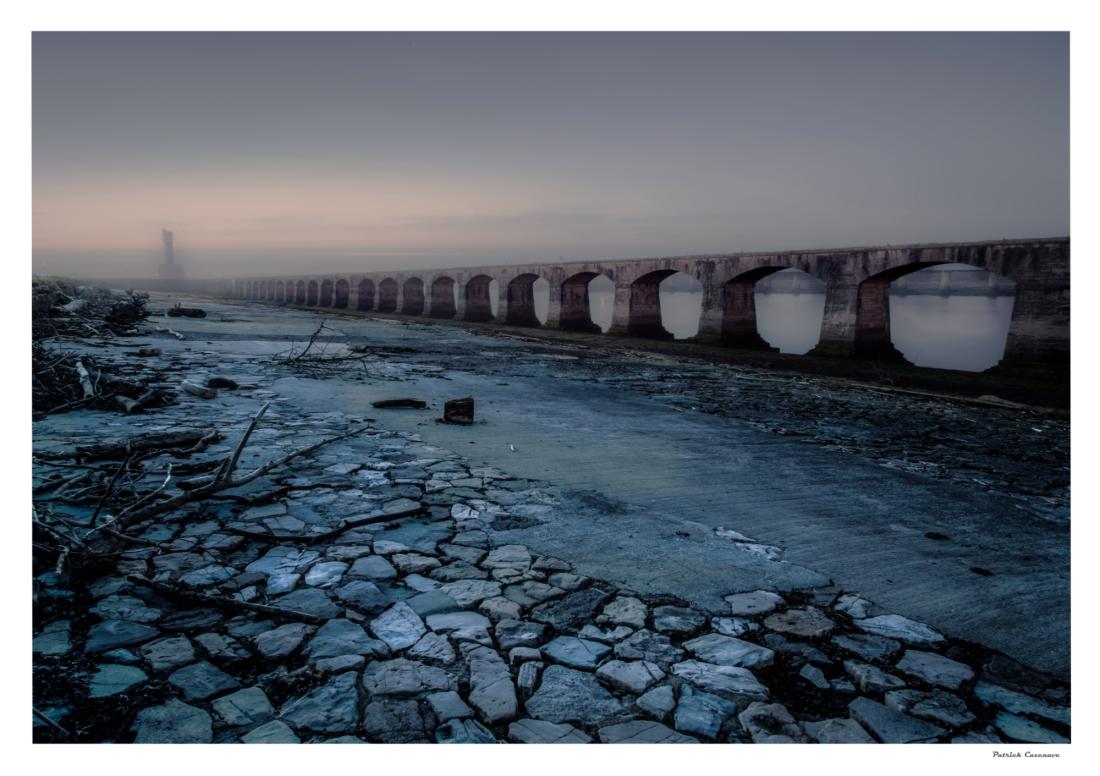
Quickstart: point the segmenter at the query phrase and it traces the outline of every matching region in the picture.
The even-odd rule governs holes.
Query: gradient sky
[[[33,44],[34,270],[87,276],[153,274],[160,255],[160,227],[174,229],[177,255],[192,274],[277,273],[307,264],[320,269],[439,267],[515,261],[603,258],[1069,235],[1069,37],[1060,33],[844,33],[561,34],[543,33],[35,33]]]

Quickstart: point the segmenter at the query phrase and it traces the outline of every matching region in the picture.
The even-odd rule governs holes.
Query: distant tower
[[[173,234],[170,230],[162,229],[162,237],[165,255],[165,262],[158,267],[158,274],[161,279],[184,279],[184,271],[182,266],[175,263],[174,255]]]

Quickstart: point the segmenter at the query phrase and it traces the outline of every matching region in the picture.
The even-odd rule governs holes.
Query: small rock
[[[671,672],[699,688],[728,697],[747,697],[765,701],[769,696],[767,688],[759,682],[749,670],[732,666],[719,666],[693,660],[678,663],[672,666]]]
[[[508,665],[495,651],[487,647],[478,647],[473,649],[466,655],[469,671],[471,689],[468,698],[471,705],[480,712],[483,718],[491,724],[515,718],[517,711],[517,700]]]
[[[799,671],[799,676],[812,684],[819,689],[828,689],[830,686],[828,681],[823,672],[818,668],[806,662]]]
[[[595,669],[599,664],[612,650],[609,646],[600,642],[592,641],[566,636],[559,636],[543,647],[542,652],[556,662],[575,668],[590,670]]]
[[[675,744],[698,743],[695,739],[672,730],[660,723],[646,720],[635,720],[606,726],[599,729],[600,740],[605,743],[628,744]]]
[[[502,650],[508,650],[520,646],[537,646],[543,643],[547,634],[547,627],[541,623],[512,620],[502,620],[495,626],[495,633],[498,644]]]
[[[594,625],[590,624],[584,626],[579,633],[579,637],[591,640],[612,644],[616,643],[631,635],[634,631],[627,626],[619,625],[609,629],[603,630]]]
[[[875,743],[874,739],[854,720],[847,718],[834,718],[816,722],[804,722],[803,726],[807,735],[812,739],[824,744],[871,744]]]
[[[274,715],[274,710],[263,690],[258,687],[250,687],[238,691],[213,701],[211,705],[214,712],[223,724],[236,727],[259,724],[270,720]]]
[[[306,584],[315,587],[331,587],[339,581],[348,568],[348,564],[337,561],[329,561],[315,564],[307,572],[304,579]]]
[[[235,689],[240,686],[237,680],[206,661],[201,661],[179,669],[169,675],[168,680],[171,684],[181,691],[185,701],[203,700],[231,689]]]
[[[673,606],[661,606],[654,609],[653,616],[654,627],[658,632],[681,634],[691,634],[698,630],[706,624],[706,616],[689,608]]]
[[[372,555],[357,559],[347,572],[349,577],[361,577],[376,580],[384,580],[397,578],[397,571],[390,562],[380,555]]]
[[[701,661],[718,665],[743,667],[751,669],[766,668],[774,662],[774,652],[770,649],[735,638],[711,633],[684,643],[684,647]]]
[[[538,690],[525,702],[526,711],[535,718],[559,723],[573,722],[585,725],[596,725],[609,718],[622,714],[623,705],[602,687],[594,675],[557,665],[547,667]]]
[[[994,725],[1007,739],[1028,743],[1069,743],[1069,739],[1054,731],[1048,729],[1033,721],[1008,712],[1003,711],[998,713],[994,719]]]
[[[160,609],[152,608],[141,599],[132,596],[120,595],[111,595],[101,599],[91,611],[98,616],[104,619],[115,619],[148,624],[159,620],[163,613]]]
[[[934,653],[915,650],[907,650],[897,665],[898,670],[931,684],[949,689],[958,689],[973,680],[974,672],[969,666]]]
[[[157,636],[160,632],[155,628],[143,624],[119,620],[108,620],[92,626],[89,630],[85,644],[85,653],[99,652],[145,642]]]
[[[1010,712],[1038,717],[1068,726],[1070,725],[1070,709],[1051,705],[1028,695],[982,681],[975,685],[973,690],[975,697],[986,704],[1000,707]]]
[[[899,640],[906,643],[918,645],[938,645],[944,642],[943,636],[926,624],[914,621],[896,614],[887,614],[855,621],[856,626],[871,634]]]
[[[125,692],[131,687],[145,681],[148,677],[141,669],[131,666],[107,664],[99,666],[97,672],[92,678],[89,684],[89,697],[94,698],[107,697]]]
[[[342,618],[327,621],[315,634],[306,651],[312,661],[344,655],[359,655],[372,657],[386,657],[389,653],[387,646],[380,641],[370,638],[362,626]]]
[[[482,600],[478,606],[478,610],[493,620],[517,620],[521,617],[522,607],[515,602],[501,596],[497,596]]]
[[[450,744],[477,744],[496,743],[496,737],[480,723],[471,719],[454,719],[443,724],[436,730],[435,737],[437,743]]]
[[[759,626],[750,620],[738,617],[717,617],[712,620],[711,625],[713,630],[722,635],[734,637],[738,637],[746,633],[758,630]]]
[[[305,588],[296,590],[275,600],[273,605],[287,610],[301,612],[325,619],[330,619],[339,615],[341,611],[320,588]]]
[[[849,703],[849,715],[884,743],[912,743],[933,741],[945,733],[944,729],[930,723],[908,716],[867,698],[859,697]]]
[[[526,661],[521,664],[517,674],[516,683],[516,687],[521,697],[527,698],[534,692],[542,666],[541,661]]]
[[[636,702],[638,707],[661,720],[665,719],[675,707],[676,703],[673,688],[667,684],[652,689],[640,696]]]
[[[131,729],[136,732],[135,743],[212,743],[212,718],[206,711],[173,698],[162,705],[143,709],[137,715]]]
[[[404,602],[398,602],[369,623],[371,632],[394,650],[401,650],[416,643],[426,631],[424,623],[418,615]]]
[[[803,732],[801,728],[783,705],[775,703],[769,704],[754,702],[737,716],[742,726],[755,743],[791,743],[803,740]]]
[[[163,673],[188,664],[195,660],[195,654],[191,642],[184,636],[176,636],[162,639],[142,646],[139,650],[142,657],[147,661],[154,672]]]
[[[663,668],[671,663],[680,660],[683,656],[684,650],[672,644],[667,636],[646,630],[641,630],[636,632],[629,637],[615,645],[614,651],[616,656],[625,660],[645,660],[658,664]]]
[[[255,637],[254,642],[258,652],[266,658],[273,659],[286,657],[295,651],[306,637],[315,631],[317,627],[301,623],[287,623],[262,633]]]
[[[35,637],[32,643],[32,651],[36,654],[50,656],[56,656],[66,654],[71,648],[70,638],[71,624],[70,620],[59,620],[45,626],[39,636]]]
[[[604,607],[603,614],[611,623],[625,625],[637,629],[645,627],[648,610],[644,603],[639,598],[620,596]]]
[[[380,612],[386,608],[390,600],[377,585],[370,581],[360,579],[356,579],[333,590],[334,595],[342,602],[360,612],[371,614]]]
[[[531,613],[531,619],[548,624],[560,632],[574,632],[594,618],[596,613],[612,594],[595,587],[590,587],[541,604],[534,608]]]
[[[680,731],[697,734],[713,740],[725,720],[737,710],[736,704],[715,695],[697,690],[686,684],[681,690],[679,702],[676,707],[674,719],[675,728]]]
[[[358,694],[356,688],[356,677],[354,673],[346,672],[337,675],[327,683],[301,697],[291,700],[283,706],[279,714],[280,718],[299,730],[305,730],[317,733],[339,733],[355,730],[358,719]]]
[[[887,673],[872,665],[851,660],[846,660],[843,664],[846,672],[853,680],[861,692],[868,694],[880,694],[890,690],[896,690],[906,687],[905,682],[899,678]]]
[[[654,663],[643,661],[630,661],[612,660],[603,664],[596,672],[597,677],[603,680],[619,691],[637,695],[644,692],[655,683],[660,681],[665,677],[665,673]]]
[[[510,740],[521,743],[534,744],[558,744],[591,743],[590,737],[568,724],[558,724],[543,720],[529,719],[521,719],[510,724],[508,734]]]
[[[773,611],[784,603],[784,599],[777,594],[769,591],[758,590],[754,592],[742,593],[725,596],[724,600],[730,605],[730,614],[737,616],[752,616]]]
[[[370,701],[364,711],[363,729],[368,736],[384,743],[409,743],[426,741],[425,722],[420,712],[417,701],[383,698]]]
[[[275,744],[300,743],[300,740],[290,727],[280,720],[273,720],[254,729],[240,738],[243,744]]]
[[[453,663],[456,658],[456,653],[446,637],[433,632],[427,633],[415,644],[408,651],[409,656],[424,661],[446,665]]]
[[[805,638],[816,638],[826,635],[834,629],[834,624],[819,609],[812,607],[801,609],[794,609],[771,615],[764,620],[765,627],[777,632]]]
[[[500,583],[479,579],[466,579],[452,582],[443,585],[439,591],[453,598],[462,607],[469,607],[487,598],[499,596],[502,590]]]
[[[832,643],[844,650],[855,654],[867,661],[881,661],[889,659],[900,651],[901,645],[898,641],[880,636],[856,633],[852,634],[837,635],[832,638]]]
[[[427,696],[427,700],[438,721],[442,723],[454,719],[460,719],[472,717],[474,712],[462,699],[456,691],[445,691],[431,694]]]

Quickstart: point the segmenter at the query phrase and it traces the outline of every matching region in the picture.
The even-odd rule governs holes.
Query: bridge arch
[[[601,333],[611,326],[610,316],[599,316],[607,319],[608,327],[603,327],[594,319],[591,301],[590,286],[593,282],[597,282],[602,297],[614,292],[614,282],[606,275],[598,272],[583,271],[566,278],[561,287],[561,304],[559,318],[559,328],[566,330],[594,333]]]
[[[632,336],[673,340],[678,332],[682,339],[698,334],[701,314],[703,285],[699,280],[681,270],[663,269],[650,272],[636,279],[630,286],[629,315],[627,333]],[[676,284],[677,288],[683,286],[685,291],[696,294],[698,298],[677,299],[678,307],[674,310],[666,308],[662,288],[667,281]]]
[[[319,286],[316,280],[309,280],[307,286],[306,306],[317,306]]]
[[[294,305],[304,305],[306,298],[306,285],[304,280],[298,280],[294,285],[295,289],[293,301]]]
[[[743,272],[725,283],[722,290],[723,301],[721,334],[724,345],[736,348],[804,353],[815,347],[820,339],[825,303],[825,285],[817,278],[798,266],[766,265]],[[787,298],[772,298],[772,294],[812,295],[793,303]],[[758,315],[758,301],[765,306],[763,315]],[[767,299],[757,300],[758,294],[766,295]],[[771,339],[761,335],[764,330]],[[772,340],[779,342],[779,346],[773,345]],[[779,278],[792,278],[781,282]]]
[[[453,319],[456,314],[455,294],[456,286],[454,279],[448,276],[442,276],[433,280],[431,288],[431,298],[430,317],[442,319]]]
[[[334,287],[334,297],[333,306],[338,309],[345,309],[348,307],[350,290],[348,280],[341,278],[336,280]]]
[[[423,314],[425,305],[424,294],[424,283],[422,279],[418,277],[411,277],[406,279],[402,287],[402,314],[415,316]]]
[[[369,279],[363,278],[358,285],[358,295],[357,306],[359,310],[364,311],[372,310],[374,306],[375,294],[375,284]]]
[[[331,307],[333,302],[333,294],[334,286],[332,280],[327,278],[321,281],[320,289],[319,306],[326,307]]]
[[[279,303],[285,302],[285,282],[279,279],[275,284],[275,291],[274,300]]]
[[[486,322],[494,319],[492,300],[492,285],[495,281],[488,275],[480,274],[474,276],[466,283],[465,292],[466,307],[465,312],[465,320],[473,322]]]
[[[385,313],[392,313],[397,311],[398,287],[397,281],[392,278],[385,278],[378,284],[378,311]]]
[[[509,282],[506,293],[507,299],[506,322],[512,325],[535,327],[541,326],[545,321],[545,317],[540,319],[538,312],[538,298],[540,293],[545,295],[548,302],[549,286],[548,280],[535,273],[525,273],[516,277]]]

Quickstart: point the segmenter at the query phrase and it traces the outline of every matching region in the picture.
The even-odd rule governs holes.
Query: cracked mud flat
[[[510,336],[476,336],[458,329],[330,317],[330,324],[379,352],[353,371],[314,380],[268,361],[316,328],[318,316],[269,308],[205,304],[211,318],[174,324],[188,338],[136,337],[94,355],[125,362],[124,350],[153,343],[179,378],[230,375],[243,386],[207,402],[186,395],[173,407],[138,416],[86,411],[57,415],[35,424],[36,450],[155,430],[220,426],[227,438],[207,452],[226,455],[262,401],[273,401],[241,464],[251,467],[372,416],[375,428],[253,484],[244,496],[280,492],[259,504],[227,500],[153,521],[136,534],[160,546],[138,547],[79,587],[40,573],[35,626],[35,705],[86,741],[983,741],[1061,741],[1068,737],[1068,576],[1067,423],[1058,416],[895,396],[839,384],[590,348],[550,346]],[[130,574],[313,615],[312,622],[186,605],[126,579]],[[246,538],[222,530],[231,526],[283,534],[320,533],[355,515],[421,503],[430,514],[352,530],[317,546]],[[436,425],[442,400],[469,394],[477,398],[479,423],[466,429]],[[371,409],[370,401],[409,395],[432,403],[425,412]],[[54,730],[38,725],[35,740],[56,740]],[[998,651],[1048,673],[1034,673]]]

